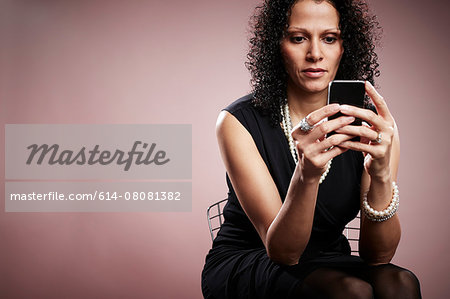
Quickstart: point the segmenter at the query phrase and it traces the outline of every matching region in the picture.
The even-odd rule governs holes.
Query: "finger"
[[[352,150],[358,151],[370,154],[373,158],[377,158],[382,157],[385,152],[385,150],[381,147],[359,142],[351,141],[344,141],[338,146],[341,147],[346,148]]]
[[[339,104],[329,104],[319,109],[314,111],[307,116],[308,123],[311,125],[315,125],[323,119],[339,112]]]
[[[316,140],[321,138],[327,134],[335,130],[344,126],[348,125],[354,121],[356,119],[352,116],[341,116],[341,117],[328,121],[322,122],[321,124],[316,126],[306,135],[309,140]],[[303,136],[300,138],[304,138],[305,134],[301,134],[301,129],[297,129],[295,135],[295,137],[293,132],[293,138],[295,139],[299,137],[299,134]]]
[[[366,126],[359,126],[349,125],[338,129],[334,132],[345,134],[367,138],[370,140],[375,140],[378,136],[378,132]]]
[[[348,105],[341,105],[340,108],[341,113],[342,113],[349,116],[353,116],[361,119],[378,128],[379,129],[386,127],[386,125],[384,119],[380,116],[376,114],[372,111],[368,109],[365,109],[354,106]]]
[[[368,144],[372,139],[363,137],[361,137],[360,140],[360,142]],[[367,127],[367,128],[371,128],[371,126],[366,122],[364,121],[363,120],[361,125]]]
[[[343,134],[335,134],[327,138],[326,138],[321,142],[310,143],[303,147],[297,142],[297,148],[298,152],[303,154],[307,157],[311,158],[316,156],[320,156],[327,152],[335,147],[339,146],[342,142],[347,141],[355,136]],[[320,165],[324,160],[326,163],[327,159],[325,158],[321,158],[319,163]]]
[[[369,144],[371,140],[374,140],[369,138],[363,137],[361,137],[360,140],[360,142],[365,144]]]
[[[314,166],[315,164],[316,166],[317,167],[323,167],[333,158],[347,151],[348,151],[348,149],[339,147],[334,147],[329,150],[318,155],[313,159],[315,161],[310,160]]]
[[[338,146],[343,142],[347,141],[355,137],[353,135],[343,134],[335,134],[325,139],[321,142],[316,145],[316,149],[321,152],[323,152],[330,149],[330,148]]]
[[[392,118],[392,117],[386,103],[384,99],[373,86],[369,81],[366,81],[365,88],[368,95],[371,98],[377,109],[378,114],[382,116],[383,117],[387,117]]]
[[[336,146],[323,153],[322,158],[324,159],[325,163],[339,155],[347,151],[349,149],[338,146]]]

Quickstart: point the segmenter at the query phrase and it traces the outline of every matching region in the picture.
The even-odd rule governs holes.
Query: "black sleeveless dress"
[[[294,289],[311,271],[323,266],[342,268],[362,266],[364,262],[358,257],[350,255],[350,247],[348,241],[342,233],[346,224],[357,216],[360,205],[360,184],[363,167],[363,157],[360,152],[348,151],[333,159],[331,170],[319,189],[311,236],[308,244],[297,265],[287,266],[275,263],[268,258],[265,248],[257,232],[241,207],[227,173],[226,179],[229,190],[227,203],[223,210],[225,220],[214,241],[211,249],[207,255],[202,275],[202,290],[205,298],[290,298]],[[291,155],[288,142],[280,125],[275,127],[270,125],[269,117],[264,115],[251,104],[252,94],[239,99],[224,109],[234,115],[250,133],[277,187],[280,197],[284,201],[295,167],[295,163]]]

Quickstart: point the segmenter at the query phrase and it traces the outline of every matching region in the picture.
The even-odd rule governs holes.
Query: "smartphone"
[[[341,105],[345,104],[355,106],[360,108],[364,108],[365,98],[365,82],[357,80],[334,80],[329,83],[328,90],[328,104],[337,103]],[[339,112],[329,117],[328,116],[328,120],[334,119],[344,115]],[[357,118],[351,125],[361,125],[361,119]],[[334,134],[334,132],[327,134],[330,135]]]

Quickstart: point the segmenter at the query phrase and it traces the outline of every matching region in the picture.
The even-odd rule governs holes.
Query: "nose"
[[[323,60],[323,55],[322,50],[320,45],[320,41],[316,39],[312,39],[306,56],[306,59],[311,62],[315,62]]]

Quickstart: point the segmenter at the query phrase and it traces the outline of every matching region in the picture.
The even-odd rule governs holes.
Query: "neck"
[[[288,84],[287,91],[287,98],[291,117],[293,125],[297,124],[301,119],[305,117],[312,112],[326,105],[327,103],[327,89],[323,90],[323,91],[311,93],[297,88],[292,84]]]

